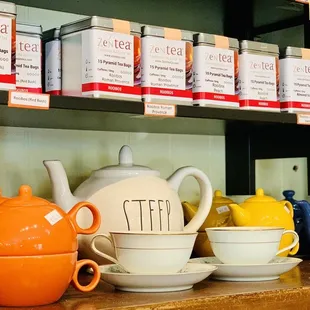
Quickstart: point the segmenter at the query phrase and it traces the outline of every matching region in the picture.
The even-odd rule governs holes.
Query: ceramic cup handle
[[[285,230],[282,235],[282,236],[286,234],[292,234],[294,239],[292,243],[288,246],[284,248],[279,251],[278,251],[276,255],[280,254],[286,251],[291,250],[290,255],[293,255],[297,253],[299,246],[299,237],[297,233],[293,230]],[[295,247],[297,247],[297,251],[296,249]]]
[[[123,270],[124,271],[128,273],[128,272],[116,259],[109,255],[104,253],[97,249],[95,242],[96,242],[96,239],[103,238],[108,240],[112,245],[115,248],[113,241],[109,235],[105,234],[98,234],[92,239],[91,244],[91,248],[94,252],[95,253],[100,256],[120,266]]]
[[[76,230],[77,234],[84,234],[86,235],[93,234],[99,229],[101,222],[101,218],[99,210],[92,204],[88,202],[79,202],[69,211],[68,215],[69,215]],[[77,223],[76,218],[78,211],[84,207],[89,209],[91,211],[93,218],[93,222],[91,226],[89,228],[85,229],[81,228]]]
[[[98,266],[94,261],[86,259],[77,262],[75,271],[74,272],[72,279],[72,285],[78,290],[82,292],[87,292],[91,291],[96,288],[100,280],[100,278],[101,274]],[[79,283],[78,278],[78,274],[81,268],[86,265],[93,269],[93,276],[92,280],[88,285],[84,286]]]

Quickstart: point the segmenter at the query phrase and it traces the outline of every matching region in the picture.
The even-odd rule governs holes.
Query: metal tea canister
[[[240,42],[240,53],[239,58],[240,70],[239,74],[240,90],[240,109],[267,111],[280,112],[279,89],[279,49],[278,45],[244,40]]]
[[[156,102],[166,104],[192,105],[193,64],[193,36],[192,32],[182,30],[151,26],[142,26],[142,80],[141,84],[142,88],[142,97],[145,102]]]
[[[141,29],[140,24],[132,22],[108,18],[94,16],[61,26],[60,32],[62,48],[62,94],[72,96],[84,96],[137,101],[141,100],[141,50],[140,43]]]
[[[16,79],[15,69],[16,53],[16,4],[8,2],[0,1],[0,90],[10,90],[15,89]]]
[[[238,82],[239,68],[238,52],[239,50],[239,43],[237,39],[216,35],[201,33],[194,34],[194,65],[193,100],[194,105],[233,108],[239,108],[239,86]]]

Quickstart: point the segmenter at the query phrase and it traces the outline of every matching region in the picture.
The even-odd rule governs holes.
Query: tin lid
[[[281,56],[286,57],[291,57],[302,58],[302,49],[297,47],[288,46],[282,49],[281,50]]]
[[[9,14],[13,14],[15,15],[17,14],[16,5],[14,3],[8,2],[0,1],[0,12]]]
[[[16,26],[16,32],[19,33],[30,34],[34,35],[38,35],[42,36],[42,27],[41,25],[27,24],[21,23],[17,23]]]
[[[203,33],[197,33],[193,35],[194,41],[194,43],[197,44],[208,44],[214,46],[216,42],[215,35]],[[239,48],[239,43],[237,39],[228,37],[224,37],[228,39],[229,47],[230,49],[234,49],[238,50]]]
[[[57,39],[61,38],[60,37],[60,27],[55,27],[57,28],[50,29],[43,32],[43,41],[49,41]]]
[[[113,19],[109,18],[102,17],[96,16],[91,16],[93,17],[88,17],[77,21],[62,25],[60,29],[60,36],[62,36],[94,27],[96,27],[101,28],[105,30],[113,31]],[[128,22],[130,23],[130,31],[134,33],[141,33],[141,27],[139,23],[132,22]]]
[[[240,47],[241,51],[253,51],[266,53],[279,55],[279,49],[278,45],[274,44],[265,43],[253,41],[246,40],[242,40],[240,43]]]
[[[163,38],[165,37],[165,29],[164,27],[152,26],[143,26],[142,29],[142,36],[151,36]],[[193,32],[188,31],[184,30],[180,30],[181,32],[181,39],[185,41],[193,41]]]

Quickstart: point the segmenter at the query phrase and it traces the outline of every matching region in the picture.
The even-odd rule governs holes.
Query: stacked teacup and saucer
[[[207,278],[218,267],[202,262],[194,262],[188,263],[190,258],[197,235],[197,232],[151,232],[115,231],[108,234],[101,234],[97,235],[92,239],[91,246],[92,250],[98,255],[114,263],[112,264],[99,266],[102,280],[114,286],[119,290],[133,292],[166,292],[186,290],[192,288],[193,285]],[[106,239],[111,243],[114,248],[116,258],[102,252],[96,245],[96,241],[101,241],[98,239]]]
[[[191,259],[190,263],[200,263],[211,264],[219,268],[211,275],[214,279],[226,281],[266,281],[279,279],[281,275],[289,271],[298,265],[302,260],[297,258],[289,257],[280,257],[278,255],[293,248],[298,244],[299,240],[298,234],[292,230],[286,230],[280,227],[225,227],[207,228],[206,231],[215,257],[208,257]],[[293,240],[290,245],[278,251],[281,239],[284,234],[293,234]]]

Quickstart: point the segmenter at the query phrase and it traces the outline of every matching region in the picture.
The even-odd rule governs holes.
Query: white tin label
[[[0,75],[10,75],[12,70],[12,19],[10,18],[0,17]]]
[[[266,102],[271,101],[277,101],[277,92],[276,69],[276,61],[275,57],[258,55],[248,54],[243,54],[239,56],[240,66],[240,85],[241,89],[240,96],[240,100],[250,100]]]
[[[185,90],[186,86],[185,61],[186,50],[185,49],[185,42],[177,40],[169,40],[161,38],[145,37],[142,40],[142,87],[150,87]]]
[[[45,45],[45,88],[46,92],[50,92],[59,91],[61,90],[61,41],[59,40],[56,40],[48,42]]]
[[[280,74],[281,78],[280,89],[280,98],[281,102],[293,101],[294,102],[301,102],[308,103],[306,107],[309,108],[310,106],[310,60],[302,59],[281,59],[280,62]]]
[[[83,63],[82,78],[82,84],[95,83],[100,83],[117,85],[130,86],[134,86],[134,70],[133,66],[134,56],[134,45],[133,36],[125,34],[93,29],[82,32],[82,59]],[[113,91],[113,86],[111,86],[111,91]]]
[[[208,93],[224,95],[235,95],[234,63],[234,52],[231,50],[212,47],[204,46],[194,46],[194,76],[193,93]]]
[[[16,37],[16,46],[17,44],[16,53],[16,87],[23,90],[27,91],[40,92],[42,91],[41,70],[41,42],[40,38],[32,37],[18,34]]]

